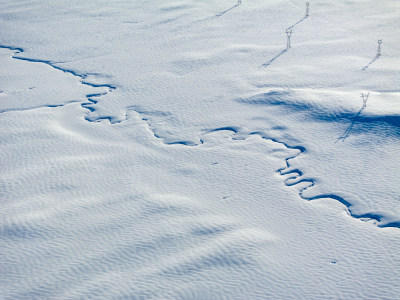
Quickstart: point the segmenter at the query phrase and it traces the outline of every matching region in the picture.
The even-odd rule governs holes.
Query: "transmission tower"
[[[289,27],[286,31],[287,37],[287,44],[286,49],[287,49],[291,48],[290,39],[293,31],[292,28]]]
[[[378,44],[377,57],[381,56],[381,48],[382,40],[378,40]]]
[[[305,17],[309,17],[309,9],[310,3],[308,2],[306,2],[306,13]]]
[[[364,93],[361,93],[361,97],[363,101],[363,104],[362,109],[366,108],[367,101],[369,96],[369,91],[368,94],[364,95]]]

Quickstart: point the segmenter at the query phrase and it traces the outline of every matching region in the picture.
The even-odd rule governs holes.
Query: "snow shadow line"
[[[347,128],[343,134],[337,139],[335,143],[336,143],[341,140],[343,142],[349,137],[352,131],[355,124],[359,119],[362,112],[365,108],[364,106],[352,117],[352,121],[351,123]]]
[[[376,226],[382,228],[391,227],[396,228],[400,228],[400,221],[389,222],[381,224],[385,217],[383,214],[376,213],[370,212],[372,213],[358,214],[352,211],[352,207],[353,205],[342,197],[334,194],[323,194],[311,197],[304,196],[304,192],[315,185],[315,179],[311,178],[300,178],[303,176],[303,172],[298,169],[290,169],[291,167],[290,160],[299,157],[307,152],[306,148],[302,146],[292,146],[285,142],[278,140],[258,131],[259,132],[250,132],[245,138],[241,137],[240,140],[244,140],[251,135],[257,135],[264,139],[280,144],[289,149],[294,150],[298,150],[298,154],[285,158],[285,167],[275,170],[281,175],[295,174],[298,175],[286,179],[284,182],[286,186],[294,186],[303,183],[308,183],[308,185],[300,189],[299,196],[304,200],[311,201],[321,199],[332,199],[337,201],[344,205],[348,214],[352,217],[364,221],[368,221],[372,220],[377,222]],[[235,125],[213,129],[208,132],[224,131],[225,130],[232,131],[234,135],[239,134],[243,136]]]
[[[288,49],[285,49],[283,50],[277,55],[273,58],[268,61],[260,66],[261,67],[266,67],[268,66],[275,60],[288,51]]]
[[[285,179],[283,183],[287,186],[295,186],[305,182],[308,185],[300,189],[299,194],[300,198],[304,200],[311,201],[321,199],[331,199],[337,201],[343,205],[344,205],[349,216],[364,221],[375,221],[377,227],[384,228],[389,227],[400,228],[400,221],[381,223],[385,220],[385,216],[382,214],[372,212],[363,214],[357,214],[352,209],[352,204],[341,196],[334,194],[322,194],[311,197],[304,196],[304,192],[315,185],[316,178],[303,178],[304,173],[298,169],[291,169],[290,160],[299,157],[307,152],[306,148],[298,145],[294,146],[290,145],[286,142],[280,141],[275,138],[269,136],[264,133],[259,131],[247,133],[241,132],[241,128],[236,126],[226,126],[217,128],[204,130],[206,134],[221,131],[229,131],[233,133],[232,140],[244,140],[253,135],[258,135],[263,139],[271,141],[282,145],[288,149],[298,151],[298,153],[289,157],[285,158],[285,166],[275,171],[282,176],[292,174],[296,175]],[[165,142],[165,138],[158,135],[152,130],[155,137],[161,140],[164,144],[168,145],[199,146],[205,143],[203,139],[200,139],[200,143],[188,141]]]
[[[214,18],[216,18],[220,17],[230,11],[239,6],[240,5],[239,3],[226,10],[220,13],[215,15]]]
[[[294,24],[288,27],[287,29],[292,29],[297,25],[302,22],[306,19],[308,18],[308,16],[304,16],[303,18],[298,21]]]
[[[281,175],[293,173],[299,173],[296,177],[287,178],[284,182],[286,186],[293,186],[305,182],[310,184],[300,190],[299,195],[302,199],[310,201],[318,199],[333,199],[343,204],[347,209],[349,215],[360,220],[373,220],[378,222],[377,227],[389,227],[400,228],[400,221],[396,221],[383,224],[378,224],[385,218],[383,215],[375,213],[368,213],[359,215],[352,212],[351,208],[352,204],[340,196],[332,194],[324,194],[311,197],[307,197],[303,195],[304,191],[315,185],[315,179],[309,178],[299,178],[304,174],[299,170],[290,170],[291,166],[289,160],[296,158],[307,152],[306,148],[302,146],[292,146],[284,142],[268,136],[261,132],[251,132],[247,134],[241,133],[239,127],[235,126],[227,126],[208,130],[206,133],[222,131],[231,131],[235,135],[241,135],[238,139],[243,140],[252,135],[258,135],[262,138],[282,145],[288,149],[297,150],[298,153],[285,159],[285,167],[278,169],[277,172]],[[113,86],[105,84],[93,84],[84,80],[89,74],[80,74],[72,70],[64,69],[55,65],[50,61],[13,56],[16,54],[24,52],[22,48],[0,45],[0,48],[3,48],[15,51],[12,57],[16,59],[32,62],[44,63],[56,69],[73,75],[81,78],[81,83],[91,86],[95,88],[100,87],[108,87],[110,91],[96,94],[87,94],[86,97],[91,103],[82,103],[81,106],[91,112],[95,110],[92,106],[98,102],[91,97],[99,97],[108,93],[117,88]],[[165,143],[164,139],[156,134],[147,120],[147,119],[142,118],[142,120],[146,121],[155,137],[161,139],[166,145],[199,146],[205,142],[201,139],[199,144],[191,141],[178,141],[169,143]],[[90,122],[107,119],[113,124],[113,117],[100,117],[96,119],[91,119],[87,117],[85,119]],[[292,179],[300,179],[296,181],[288,182]],[[358,116],[360,115],[363,109],[363,108],[359,111]],[[141,114],[136,111],[139,115]]]
[[[362,71],[367,70],[367,68],[377,60],[380,56],[381,55],[376,55],[367,65],[362,68]]]
[[[98,102],[92,99],[94,97],[99,97],[107,94],[112,91],[116,89],[116,87],[108,84],[95,84],[84,80],[91,75],[96,75],[90,73],[82,74],[70,69],[65,69],[58,66],[54,62],[46,60],[34,59],[25,57],[15,56],[15,54],[19,54],[25,52],[23,48],[3,45],[0,45],[0,48],[9,50],[14,51],[12,58],[24,61],[40,63],[46,64],[55,69],[72,75],[80,78],[80,82],[85,85],[90,86],[94,88],[108,88],[108,91],[103,92],[94,94],[92,93],[85,96],[89,102],[85,102],[81,103],[81,106],[86,109],[93,113],[96,109],[92,106]],[[1,113],[9,111],[22,111],[46,107],[61,107],[67,104],[74,103],[78,101],[71,101],[63,104],[51,105],[43,105],[31,108],[21,109],[13,109],[1,111],[0,112]],[[87,115],[84,119],[90,122],[98,121],[106,119],[110,121],[110,123],[118,123],[113,118],[109,116],[103,117],[91,118]]]

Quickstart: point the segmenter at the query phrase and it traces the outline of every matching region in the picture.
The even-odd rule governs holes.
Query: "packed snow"
[[[399,299],[400,289],[400,58],[400,2],[393,0],[309,1],[309,16],[305,1],[220,0],[50,1],[4,0],[0,5],[0,299]]]

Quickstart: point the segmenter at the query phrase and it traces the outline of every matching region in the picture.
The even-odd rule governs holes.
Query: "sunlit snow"
[[[0,299],[398,299],[400,292],[400,87],[400,2],[393,0],[310,1],[260,0],[187,0],[49,1],[3,0],[0,7]]]

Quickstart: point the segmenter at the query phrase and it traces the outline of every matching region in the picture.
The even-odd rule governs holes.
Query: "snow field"
[[[399,188],[398,171],[399,121],[398,33],[399,3],[387,0],[382,5],[374,1],[311,2],[309,18],[304,19],[305,4],[297,1],[245,1],[238,7],[235,1],[121,1],[17,2],[5,1],[0,8],[0,44],[12,50],[0,49],[0,91],[1,202],[0,299],[78,299],[82,298],[181,299],[396,299],[399,289]],[[286,37],[283,31],[293,25],[292,48],[284,52]],[[377,39],[383,39],[382,56],[375,60]],[[367,105],[363,110],[360,94],[370,92]]]

